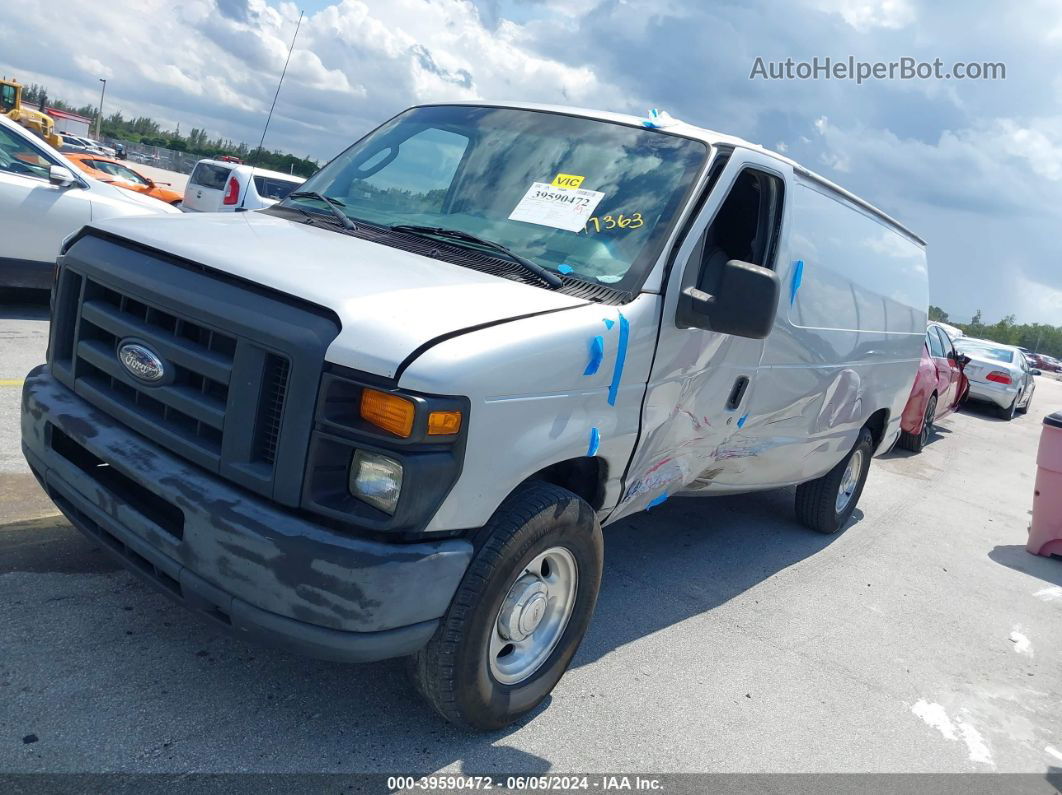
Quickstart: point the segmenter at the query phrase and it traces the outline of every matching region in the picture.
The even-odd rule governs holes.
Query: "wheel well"
[[[527,480],[541,480],[564,488],[576,494],[596,510],[601,508],[604,502],[605,485],[607,478],[607,464],[603,459],[596,457],[581,457],[555,463],[535,473]]]
[[[876,450],[883,440],[888,419],[889,411],[883,408],[876,411],[869,417],[864,426],[871,432],[874,443],[874,447]]]

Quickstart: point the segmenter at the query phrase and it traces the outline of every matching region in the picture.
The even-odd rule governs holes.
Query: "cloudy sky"
[[[77,104],[98,102],[98,77],[108,78],[107,110],[150,115],[166,124],[256,142],[301,8],[306,14],[266,145],[323,160],[401,108],[417,102],[474,98],[542,101],[638,113],[659,106],[678,118],[777,148],[883,208],[929,240],[932,301],[964,321],[980,307],[988,320],[1013,312],[1021,321],[1062,323],[1062,2],[1047,0],[1004,3],[973,0],[732,0],[308,0],[297,4],[273,0],[110,0],[102,2],[7,0],[6,25],[0,27],[0,70]],[[755,61],[809,60],[814,57],[870,61],[941,60],[947,72],[955,62],[1003,62],[1005,80],[785,80],[749,79]]]

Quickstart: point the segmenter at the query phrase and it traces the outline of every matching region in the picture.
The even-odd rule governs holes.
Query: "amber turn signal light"
[[[403,397],[371,389],[363,389],[360,405],[360,414],[363,419],[374,425],[407,439],[411,435],[415,414],[415,406],[413,402]]]
[[[460,431],[462,418],[460,410],[453,410],[451,411],[434,411],[429,414],[427,431],[428,435],[453,435]]]

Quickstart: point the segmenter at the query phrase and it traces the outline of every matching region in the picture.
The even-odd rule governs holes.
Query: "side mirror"
[[[686,288],[681,295],[676,320],[681,327],[695,327],[746,338],[761,339],[767,337],[774,323],[780,291],[780,282],[777,274],[772,270],[738,260],[730,260],[723,267],[716,295],[711,295],[694,287]]]
[[[56,165],[52,165],[49,170],[49,180],[51,184],[61,187],[67,187],[75,182],[75,178],[72,172],[67,167]]]
[[[1042,371],[1038,368],[1034,368],[1030,370],[1031,374],[1035,376],[1042,375]]]

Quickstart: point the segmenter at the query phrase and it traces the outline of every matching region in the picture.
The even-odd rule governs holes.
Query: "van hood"
[[[329,362],[392,378],[401,364],[415,351],[440,337],[449,337],[470,329],[530,315],[584,305],[587,301],[558,293],[299,222],[257,212],[144,216],[95,222],[90,226],[138,243],[277,290],[332,310],[341,321],[341,331],[326,353]]]

